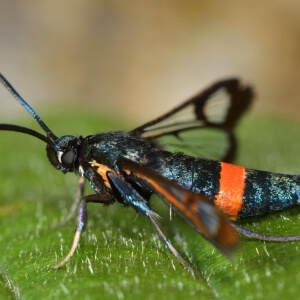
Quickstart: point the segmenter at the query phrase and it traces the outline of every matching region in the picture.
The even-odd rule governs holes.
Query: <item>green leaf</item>
[[[135,221],[135,212],[117,205],[108,207],[95,204],[88,204],[89,222],[87,230],[82,236],[79,248],[66,266],[56,271],[51,268],[67,254],[74,235],[75,219],[62,228],[51,228],[51,224],[60,220],[66,215],[71,204],[76,185],[76,177],[72,174],[64,175],[52,168],[47,160],[44,147],[41,142],[30,137],[16,133],[0,132],[1,149],[0,182],[0,223],[1,227],[0,240],[0,299],[163,299],[280,299],[284,296],[293,299],[298,297],[300,290],[300,261],[299,256],[300,242],[284,243],[269,243],[243,238],[240,248],[230,262],[205,241],[182,220],[175,218],[171,223],[168,219],[168,208],[157,198],[153,199],[153,209],[162,216],[161,227],[180,253],[203,275],[203,279],[193,278],[161,243],[147,219],[139,218]],[[238,163],[248,167],[277,172],[297,173],[299,169],[297,158],[300,148],[298,124],[272,117],[261,116],[255,117],[247,116],[238,129],[238,134],[241,140]],[[87,113],[83,111],[70,117],[59,114],[42,117],[56,135],[75,134],[87,135],[110,129],[120,128],[118,122]],[[274,214],[261,218],[253,218],[239,221],[242,225],[254,231],[266,234],[283,235],[300,234],[297,208],[287,212]],[[38,128],[33,122],[27,127]],[[88,186],[86,193],[93,193]]]

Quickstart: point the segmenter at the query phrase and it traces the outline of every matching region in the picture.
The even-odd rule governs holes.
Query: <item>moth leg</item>
[[[79,205],[81,199],[84,192],[84,187],[85,179],[84,177],[80,177],[78,181],[76,191],[74,196],[74,200],[68,214],[62,221],[55,223],[52,224],[51,227],[54,228],[63,226],[74,217],[77,209]]]
[[[277,242],[285,242],[296,241],[300,240],[300,235],[292,236],[277,236],[263,235],[246,229],[236,224],[231,223],[231,225],[236,231],[245,236],[249,238],[251,238],[264,241]]]
[[[202,278],[201,274],[192,268],[188,262],[182,258],[182,257],[179,253],[174,247],[171,243],[166,237],[160,229],[159,227],[153,218],[154,217],[148,216],[148,218],[153,226],[158,235],[164,243],[178,260],[181,262],[183,266],[187,269],[195,276]]]
[[[71,257],[74,253],[79,243],[80,237],[82,232],[85,228],[87,224],[87,213],[86,204],[89,202],[94,202],[107,204],[108,203],[112,203],[112,200],[109,194],[95,194],[97,195],[92,195],[86,196],[83,198],[78,210],[77,219],[77,221],[75,233],[72,245],[68,253],[65,258],[53,267],[54,269],[58,269],[66,263],[68,262]]]
[[[172,204],[169,204],[169,213],[170,221],[174,220],[173,219],[173,208]]]

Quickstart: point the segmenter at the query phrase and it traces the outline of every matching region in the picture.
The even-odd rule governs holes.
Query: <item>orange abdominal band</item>
[[[219,181],[220,185],[219,192],[215,197],[214,204],[220,209],[231,219],[234,220],[238,217],[238,213],[242,210],[243,203],[242,198],[244,194],[245,183],[246,173],[246,169],[242,167],[233,165],[226,163],[221,162],[220,180]]]

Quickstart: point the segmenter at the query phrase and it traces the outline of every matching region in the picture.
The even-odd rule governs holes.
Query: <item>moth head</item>
[[[46,150],[48,158],[50,162],[55,168],[60,170],[64,173],[70,172],[74,172],[76,169],[76,164],[78,156],[78,149],[82,140],[73,136],[63,136],[54,141],[54,145],[47,144]]]

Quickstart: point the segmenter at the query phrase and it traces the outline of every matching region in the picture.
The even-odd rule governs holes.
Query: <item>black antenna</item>
[[[0,124],[0,130],[10,131],[24,133],[35,137],[43,141],[51,146],[55,148],[55,146],[54,142],[45,136],[41,134],[40,133],[28,128],[16,125],[8,124]]]
[[[3,85],[11,94],[35,119],[43,130],[46,132],[47,136],[51,138],[54,142],[57,138],[54,134],[36,113],[30,106],[18,93],[12,86],[4,76],[0,73],[0,81]],[[16,128],[20,128],[19,129],[14,131],[27,133],[36,137],[40,139],[42,137],[38,134],[37,136],[37,132],[31,130],[23,127],[22,131],[21,130],[22,127],[17,126]],[[12,129],[8,129],[7,124],[2,125],[6,125],[6,129],[1,129],[4,130],[9,130],[13,131]],[[44,141],[47,141],[43,139],[41,139]],[[9,126],[13,126],[15,125],[11,125]],[[31,133],[35,132],[35,134]],[[23,130],[26,129],[25,131]]]

